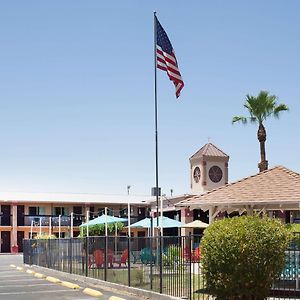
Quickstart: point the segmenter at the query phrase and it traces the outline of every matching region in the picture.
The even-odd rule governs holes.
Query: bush
[[[163,264],[167,266],[173,266],[177,264],[180,259],[181,255],[181,247],[180,247],[176,245],[170,245],[165,251],[163,254]]]
[[[54,235],[50,235],[46,233],[41,233],[43,234],[38,234],[33,238],[36,239],[43,239],[41,240],[48,239],[54,239],[57,237]]]
[[[95,224],[97,225],[93,225],[89,226],[89,236],[101,236],[105,235],[105,224]],[[116,228],[118,233],[120,231],[124,228],[124,224],[122,222],[118,222],[116,223],[111,223],[107,224],[108,232],[110,234],[115,234],[115,233]],[[82,226],[81,228],[80,226],[80,237],[83,237],[87,236],[87,228],[86,226]]]
[[[225,219],[215,222],[206,229],[201,243],[202,251],[202,264],[208,292],[222,300],[235,299],[256,299],[266,299],[273,281],[279,275],[285,264],[285,255],[284,251],[287,249],[291,234],[279,220],[267,218],[268,217],[260,218],[257,216],[245,216],[229,219]]]

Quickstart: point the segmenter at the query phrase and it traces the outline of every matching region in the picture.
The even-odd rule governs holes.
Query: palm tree
[[[260,152],[261,160],[258,165],[260,173],[261,172],[268,169],[268,162],[266,159],[265,149],[266,135],[266,131],[263,123],[268,117],[273,116],[276,118],[279,118],[279,113],[282,111],[287,111],[290,109],[284,104],[276,104],[277,97],[275,95],[271,95],[266,91],[260,91],[257,97],[249,95],[246,96],[246,101],[243,107],[247,108],[250,115],[249,117],[240,116],[236,116],[232,118],[232,123],[241,122],[246,125],[249,120],[252,123],[258,123],[259,127],[258,128],[257,137],[259,141],[260,145]]]

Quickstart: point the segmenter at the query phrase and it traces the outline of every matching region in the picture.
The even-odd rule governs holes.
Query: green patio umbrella
[[[108,215],[102,215],[86,223],[80,225],[79,227],[93,226],[94,225],[103,224],[107,223],[108,224],[120,222],[126,222],[129,220],[125,218],[121,218]]]

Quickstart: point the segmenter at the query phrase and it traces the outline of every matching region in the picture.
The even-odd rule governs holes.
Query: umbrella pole
[[[86,236],[89,237],[89,224],[88,226],[89,218],[89,210],[87,210],[86,213]]]
[[[115,257],[117,254],[117,223],[115,223]]]
[[[108,234],[107,221],[107,207],[105,207],[105,234],[106,238]]]

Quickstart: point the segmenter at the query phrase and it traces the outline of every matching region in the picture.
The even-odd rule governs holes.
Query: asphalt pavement
[[[0,300],[36,300],[40,299],[45,300],[66,300],[70,299],[81,300],[88,300],[97,299],[97,297],[91,295],[87,295],[82,291],[86,288],[91,288],[88,286],[82,286],[81,283],[79,288],[75,289],[63,286],[59,283],[54,283],[50,282],[44,278],[42,279],[36,278],[33,274],[29,274],[26,272],[27,268],[23,266],[22,255],[0,255]],[[119,299],[132,300],[133,298],[114,293],[115,292],[104,290],[98,290],[103,294],[98,298],[105,300]],[[79,283],[70,281],[70,283]],[[23,269],[17,268],[18,267],[23,267]]]

